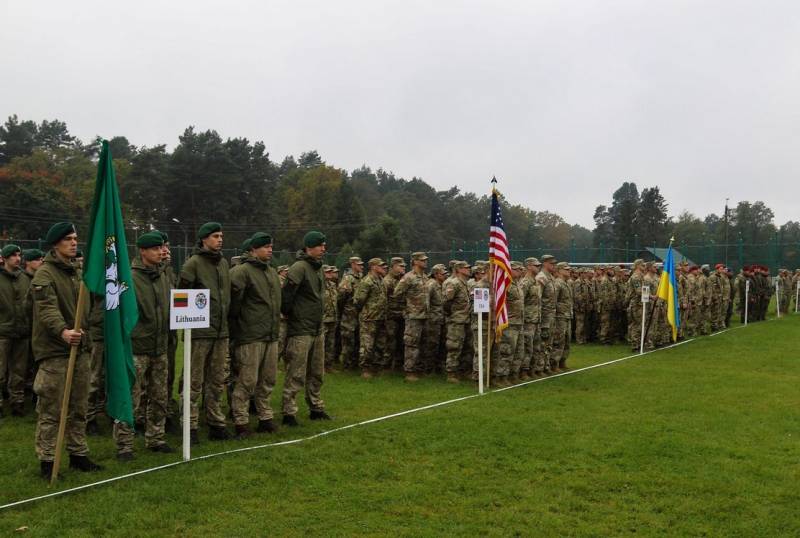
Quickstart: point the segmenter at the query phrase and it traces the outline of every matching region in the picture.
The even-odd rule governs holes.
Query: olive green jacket
[[[282,294],[282,303],[281,310],[287,317],[287,336],[311,335],[316,336],[320,334],[324,307],[324,284],[321,269],[321,262],[310,257],[303,251],[299,251],[297,255],[297,261],[289,268]]]
[[[30,323],[27,313],[27,298],[30,279],[21,271],[9,272],[4,267],[0,267],[0,338],[28,338],[30,331]]]
[[[231,269],[231,300],[229,320],[232,337],[237,345],[263,341],[270,342],[277,341],[279,334],[281,295],[281,286],[279,276],[273,267],[255,257],[247,257],[238,265]]]
[[[61,335],[64,329],[72,329],[75,324],[75,317],[81,277],[77,268],[70,263],[59,260],[51,250],[46,256],[42,265],[35,274],[31,284],[31,291],[34,303],[33,312],[32,337],[31,342],[35,360],[39,361],[50,358],[69,358],[70,346],[62,339]],[[84,350],[90,350],[89,338],[84,337],[80,343]],[[87,327],[88,319],[88,308],[85,308],[81,327]]]
[[[132,275],[138,310],[138,321],[131,334],[132,350],[134,354],[156,356],[166,354],[169,338],[169,305],[171,284],[163,266],[153,267],[146,267],[140,258],[135,258],[131,265]]]
[[[210,311],[211,319],[209,328],[192,330],[192,337],[198,339],[210,339],[225,338],[229,337],[228,317],[230,305],[230,275],[228,263],[220,254],[201,248],[195,248],[193,255],[186,262],[180,271],[178,289],[210,289]]]

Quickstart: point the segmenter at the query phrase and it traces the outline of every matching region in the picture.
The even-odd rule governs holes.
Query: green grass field
[[[26,525],[28,535],[226,536],[303,535],[577,535],[796,536],[800,534],[800,411],[800,315],[760,323],[637,358],[339,432],[302,443],[233,454],[187,464],[0,512],[0,535]],[[470,385],[453,386],[431,378],[410,386],[395,375],[364,381],[351,374],[328,375],[323,393],[336,420],[322,425],[304,420],[301,428],[244,442],[202,443],[193,455],[301,437],[343,425],[473,393]],[[33,416],[22,421],[5,419],[0,428],[0,504],[52,491],[37,477],[38,466],[33,453]],[[90,476],[66,470],[59,489],[175,461],[179,456],[147,453],[137,438],[138,459],[130,464],[116,463],[110,437],[91,437],[92,456],[108,468]],[[575,369],[630,354],[624,347],[574,346],[571,364]]]

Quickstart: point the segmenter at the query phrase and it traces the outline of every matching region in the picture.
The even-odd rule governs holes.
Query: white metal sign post
[[[182,290],[172,289],[170,300],[170,330],[184,329],[184,337],[183,386],[182,403],[183,409],[182,413],[183,427],[183,459],[188,461],[191,457],[190,450],[190,419],[191,397],[191,329],[196,328],[208,328],[210,324],[210,289],[186,289]]]
[[[475,288],[473,291],[473,305],[474,311],[478,316],[478,386],[479,394],[484,394],[484,383],[483,374],[484,376],[482,325],[483,315],[490,312],[489,288]]]
[[[641,299],[642,303],[642,323],[640,341],[640,354],[642,354],[644,350],[644,346],[646,325],[646,307],[650,300],[650,290],[648,285],[642,285],[642,295]]]
[[[745,292],[744,319],[744,324],[746,327],[748,323],[749,303],[749,297],[750,281],[746,280]]]

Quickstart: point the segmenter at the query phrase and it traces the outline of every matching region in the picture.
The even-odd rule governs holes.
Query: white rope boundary
[[[305,437],[253,446],[245,447],[194,457],[187,461],[183,460],[141,470],[75,487],[5,504],[0,506],[0,511],[14,507],[95,487],[133,477],[185,464],[231,454],[301,443],[309,441],[335,433],[427,410],[445,406],[482,396],[476,393],[461,397],[431,404],[351,424],[324,431]],[[555,379],[606,366],[684,345],[699,338],[695,337],[663,347],[577,369],[573,369],[550,376],[523,382],[507,387],[491,390],[485,394],[498,393],[536,383]],[[707,336],[715,336],[731,330],[746,327],[746,325],[741,325],[715,332]]]

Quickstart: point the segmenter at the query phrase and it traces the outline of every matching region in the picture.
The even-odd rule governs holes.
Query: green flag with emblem
[[[88,290],[104,299],[104,334],[105,378],[108,416],[132,426],[134,422],[133,412],[132,389],[135,379],[135,369],[132,355],[130,335],[138,319],[138,313],[126,243],[124,225],[112,158],[107,141],[103,141],[99,162],[84,263],[83,279]]]

